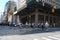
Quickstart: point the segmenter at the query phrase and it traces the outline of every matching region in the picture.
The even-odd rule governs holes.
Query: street
[[[11,27],[7,26],[4,26],[0,27],[0,40],[60,40],[60,28],[49,28],[48,31],[43,31],[39,28],[24,28],[20,29],[17,27]]]
[[[3,0],[5,1],[0,0],[0,40],[60,40],[60,0]]]

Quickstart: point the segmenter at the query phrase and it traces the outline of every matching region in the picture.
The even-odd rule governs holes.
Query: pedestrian
[[[30,28],[32,24],[29,22],[29,26]]]
[[[38,23],[38,28],[40,28],[40,23]]]
[[[28,28],[28,22],[26,22],[25,25],[26,28]]]
[[[42,22],[41,25],[42,30],[44,30],[44,26]]]
[[[32,24],[33,28],[34,26],[34,21]]]
[[[19,23],[19,28],[22,28],[22,23]]]
[[[45,25],[45,30],[48,31],[49,24],[46,20]]]

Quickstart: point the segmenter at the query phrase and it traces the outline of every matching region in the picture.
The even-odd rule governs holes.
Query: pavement
[[[5,26],[1,26],[0,29],[0,40],[60,40],[60,28],[48,28],[48,31],[43,30],[43,32],[41,28],[23,28],[21,29],[17,27],[13,27]]]
[[[0,40],[60,40],[60,31],[56,31],[58,32],[45,33],[40,33],[34,34],[22,35],[12,35],[0,36]]]

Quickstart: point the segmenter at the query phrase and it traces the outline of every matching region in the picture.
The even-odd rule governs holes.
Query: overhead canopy
[[[22,15],[20,16],[30,14],[35,11],[36,7],[37,8],[41,11],[44,11],[51,14],[53,13],[50,12],[51,8],[53,8],[53,6],[49,4],[45,3],[44,2],[45,6],[41,5],[44,4],[40,1],[41,2],[32,1],[30,2],[26,5],[28,6],[23,9],[19,11],[18,11],[16,15]],[[57,12],[59,11],[57,8],[55,14],[52,15],[54,15],[58,16]]]

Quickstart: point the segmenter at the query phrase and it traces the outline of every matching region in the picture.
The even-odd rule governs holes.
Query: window
[[[43,0],[36,0],[38,2]]]
[[[53,1],[60,2],[60,0],[55,0]]]
[[[41,1],[43,0],[38,0]]]
[[[33,0],[26,0],[27,4],[28,3]]]
[[[14,11],[16,11],[17,10],[15,6]]]
[[[35,0],[38,2],[39,2],[39,0]]]
[[[52,2],[52,0],[48,0],[48,2]]]

